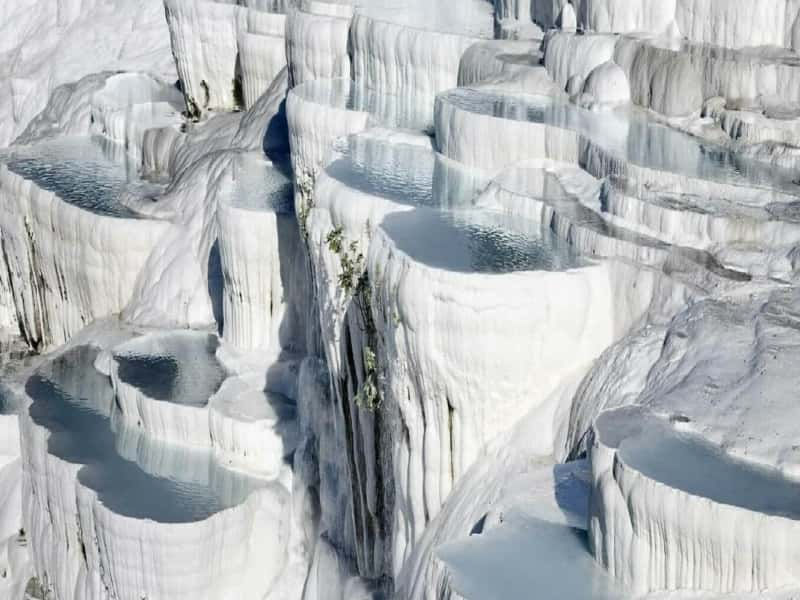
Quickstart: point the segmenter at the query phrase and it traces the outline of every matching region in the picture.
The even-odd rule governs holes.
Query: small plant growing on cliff
[[[364,373],[364,380],[361,387],[355,397],[356,403],[360,408],[373,411],[380,407],[380,396],[378,386],[378,371],[377,358],[371,347],[368,344],[364,349],[363,355]]]
[[[342,227],[338,227],[328,233],[326,240],[329,250],[338,256],[341,268],[338,278],[339,287],[348,295],[358,296],[361,291],[367,286],[367,277],[365,267],[365,257],[359,249],[358,243],[355,239],[348,244],[344,243]]]
[[[329,232],[326,238],[326,242],[331,252],[332,252],[338,255],[342,252],[342,246],[343,230],[341,227],[337,227]]]
[[[25,590],[25,597],[35,600],[49,600],[55,596],[51,586],[41,582],[36,576],[35,576],[28,580]]]
[[[303,169],[298,169],[295,178],[297,193],[299,197],[297,218],[301,234],[306,241],[308,237],[307,221],[312,208],[313,208],[313,196],[314,178],[313,174]]]
[[[356,239],[347,244],[340,226],[327,233],[326,241],[329,250],[339,258],[340,270],[337,282],[339,287],[346,295],[351,297],[359,312],[361,330],[366,334],[367,342],[362,353],[363,369],[363,381],[355,397],[356,404],[362,409],[376,410],[380,405],[378,362],[373,347],[376,336],[376,329],[371,310],[371,289],[369,277],[366,267],[366,259]]]
[[[364,330],[369,334],[374,334],[374,323],[371,312],[371,288],[369,282],[369,278],[366,268],[366,260],[364,254],[360,251],[358,243],[355,239],[348,244],[344,241],[342,228],[338,227],[329,232],[326,239],[329,250],[338,256],[340,264],[340,272],[338,276],[338,286],[347,295],[351,295],[360,312]]]

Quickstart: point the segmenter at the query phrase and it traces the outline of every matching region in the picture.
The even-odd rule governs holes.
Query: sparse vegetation
[[[370,345],[365,345],[363,354],[364,380],[360,388],[355,397],[355,402],[360,408],[373,411],[380,407],[381,400],[381,396],[379,392],[379,376],[378,371],[377,358]]]
[[[295,176],[296,187],[299,197],[297,218],[300,231],[303,238],[307,241],[308,235],[307,223],[310,212],[313,207],[313,196],[314,178],[312,174],[304,170],[298,169]]]
[[[366,259],[359,247],[358,241],[354,240],[348,244],[344,242],[342,227],[331,230],[327,236],[326,241],[329,249],[338,256],[340,263],[340,272],[338,276],[338,286],[346,295],[351,296],[359,311],[361,318],[362,329],[369,334],[374,334],[375,328],[371,310],[371,289],[369,283],[369,278],[366,267]]]
[[[53,596],[53,592],[51,588],[45,584],[42,583],[38,578],[34,576],[27,582],[25,590],[25,597],[34,600],[50,600]]]
[[[329,250],[339,257],[340,269],[337,282],[340,289],[351,298],[358,311],[360,326],[367,339],[362,355],[364,378],[355,397],[356,404],[360,407],[369,410],[376,410],[380,405],[380,395],[379,386],[380,378],[377,357],[373,348],[376,337],[376,329],[371,310],[371,289],[366,264],[366,259],[356,239],[347,243],[344,237],[342,228],[338,227],[327,233],[326,242]]]

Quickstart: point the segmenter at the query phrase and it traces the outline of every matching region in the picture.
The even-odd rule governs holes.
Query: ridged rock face
[[[432,102],[436,94],[456,85],[460,59],[466,49],[478,40],[468,36],[410,29],[402,25],[357,15],[354,19],[352,28],[353,68],[354,77],[369,88],[384,94],[413,94]]]
[[[228,206],[219,209],[220,253],[225,284],[223,307],[225,339],[237,347],[246,350],[264,349],[272,347],[291,346],[298,338],[297,310],[303,301],[295,295],[294,287],[302,284],[302,260],[296,221],[289,216],[274,212],[255,212]],[[287,303],[288,299],[297,300],[297,304]]]
[[[577,18],[574,7],[571,3],[565,3],[560,14],[558,24],[560,28],[565,31],[574,31],[577,27]]]
[[[223,338],[238,348],[246,351],[292,348],[302,336],[300,321],[302,309],[305,271],[297,224],[294,217],[291,181],[273,165],[253,155],[245,155],[235,164],[234,180],[223,193],[223,199],[217,212],[218,238],[220,265],[224,280],[222,305],[223,311]]]
[[[78,191],[74,199],[67,200],[12,171],[12,167],[23,171],[48,159],[35,157],[0,167],[0,195],[3,199],[2,223],[5,259],[20,330],[32,346],[42,349],[60,345],[94,319],[120,312],[130,299],[139,273],[154,247],[170,228],[168,223],[144,220],[120,206],[100,207],[94,212],[81,207],[80,202],[88,199]],[[63,178],[60,185],[82,185],[67,170],[54,176]],[[106,185],[118,185],[112,178]]]
[[[524,598],[538,593],[571,600],[623,600],[653,592],[720,593],[783,600],[800,588],[797,502],[800,267],[800,117],[799,0],[636,0],[163,0],[160,46],[144,34],[135,50],[102,39],[112,22],[123,38],[140,27],[119,1],[69,0],[42,11],[39,27],[31,9],[0,5],[0,137],[30,120],[19,142],[0,152],[0,326],[14,327],[39,354],[6,361],[5,339],[0,345],[0,597],[51,596],[64,600],[220,599],[329,600]],[[71,79],[48,99],[39,97],[46,69],[25,70],[34,62],[65,69]],[[91,74],[73,82],[75,48],[117,53],[119,60],[85,59]],[[158,67],[169,42],[177,75]],[[117,9],[94,29],[83,22]],[[47,108],[32,121],[27,107],[45,103]]]
[[[758,11],[752,11],[752,5],[743,0],[724,2],[717,0],[679,0],[677,8],[676,21],[681,31],[691,40],[732,48],[767,46],[791,47],[786,36],[794,18],[798,13],[797,3],[790,0],[771,0],[760,5]]]
[[[286,35],[286,57],[290,66],[289,73],[290,87],[315,79],[324,79],[341,77],[350,78],[351,66],[348,51],[348,36],[351,14],[340,16],[330,14],[309,12],[312,8],[301,3],[300,7],[290,10],[287,16]],[[321,6],[327,4],[320,1]]]
[[[237,105],[236,90],[237,37],[244,24],[244,12],[235,5],[208,1],[190,2],[183,0],[171,0],[165,4],[172,45],[179,77],[182,83],[186,100],[186,106],[189,113],[198,115],[209,109],[230,109]]]
[[[280,35],[263,35],[249,32],[239,34],[239,62],[241,75],[243,107],[249,109],[254,105],[282,69],[286,66],[285,53],[285,42],[282,30]],[[281,15],[283,22],[286,18]]]
[[[799,11],[792,26],[791,33],[791,48],[796,52],[800,52],[800,13]]]
[[[674,18],[678,0],[636,0],[629,2],[622,0],[582,0],[581,14],[585,15],[583,23],[585,27],[592,31],[601,32],[627,33],[636,31],[657,32],[663,32]]]
[[[604,413],[596,420],[591,456],[593,481],[590,524],[590,538],[594,555],[619,579],[638,591],[700,589],[722,593],[749,592],[798,585],[793,566],[800,550],[794,540],[799,518],[791,500],[797,492],[797,483],[783,478],[777,471],[734,460],[699,436],[681,436],[670,423],[633,407]],[[672,461],[683,459],[680,468]]]
[[[627,33],[644,32],[659,34],[667,32],[674,22],[681,33],[693,42],[710,44],[730,48],[769,46],[791,48],[791,29],[799,8],[794,0],[769,0],[760,5],[756,14],[752,14],[752,5],[745,0],[724,1],[718,0],[636,0],[632,3],[621,0],[582,0],[576,3],[579,25],[591,31],[610,33]]]
[[[650,82],[651,96],[650,104],[654,110],[667,116],[686,116],[699,112],[702,105],[703,99],[701,88],[701,78],[699,73],[688,58],[682,57],[665,62],[655,71]]]
[[[614,50],[616,41],[613,37],[597,35],[585,35],[581,36],[565,32],[566,33],[551,33],[547,40],[545,50],[544,63],[550,76],[561,85],[561,89],[566,89],[568,81],[577,76],[577,88],[582,87],[583,82],[592,70],[613,58]]]
[[[261,8],[211,0],[192,1],[182,0],[166,0],[165,5],[173,52],[185,98],[186,110],[190,116],[197,118],[208,111],[251,108],[266,90],[286,63],[284,39],[286,20],[281,3],[263,3]]]
[[[622,68],[630,83],[632,101],[637,105],[657,111],[669,117],[697,113],[705,99],[720,97],[728,99],[732,107],[736,105],[761,109],[776,105],[782,106],[791,105],[800,88],[800,68],[793,53],[777,47],[739,49],[728,49],[655,34],[622,36],[603,34],[576,35],[558,32],[548,34],[544,42],[544,63],[550,76],[573,96],[580,89],[590,71],[604,62],[612,61]]]

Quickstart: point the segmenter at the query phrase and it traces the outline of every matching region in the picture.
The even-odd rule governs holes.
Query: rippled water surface
[[[429,148],[411,144],[392,143],[384,140],[364,137],[352,137],[341,149],[341,158],[334,161],[326,168],[326,173],[350,187],[364,193],[388,199],[402,204],[417,205],[428,205],[432,203],[435,167],[435,153]]]
[[[134,341],[126,349],[115,353],[114,358],[119,365],[118,374],[122,381],[138,389],[149,398],[184,405],[205,406],[210,398],[219,388],[225,378],[225,371],[216,358],[215,353],[219,343],[216,336],[196,333],[177,333],[169,335],[161,335]]]
[[[239,157],[233,169],[233,180],[227,190],[227,200],[231,205],[242,209],[258,211],[273,211],[277,213],[286,214],[293,212],[293,184],[287,172],[288,166],[284,165],[274,165],[257,154],[244,154]]]
[[[466,210],[449,212],[426,209],[419,209],[414,211],[391,214],[385,218],[381,226],[398,248],[413,259],[428,266],[457,272],[504,273],[519,271],[561,271],[586,265],[586,261],[582,260],[568,244],[537,224],[503,214],[487,211]]]
[[[35,183],[38,187],[53,192],[64,201],[99,215],[120,218],[136,218],[137,214],[119,202],[123,192],[138,195],[156,194],[161,188],[139,179],[135,165],[119,146],[96,137],[63,137],[31,146],[17,147],[0,154],[0,160],[13,172]]]

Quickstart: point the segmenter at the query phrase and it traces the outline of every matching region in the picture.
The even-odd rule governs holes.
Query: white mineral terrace
[[[584,460],[555,467],[536,465],[521,477],[511,493],[526,493],[537,498],[537,507],[515,508],[499,516],[487,514],[473,530],[482,533],[443,545],[436,553],[452,574],[456,591],[463,597],[501,597],[516,600],[528,599],[533,588],[541,591],[543,597],[584,599],[619,600],[629,597],[587,553],[587,534],[582,524],[585,520],[589,488]],[[533,562],[524,558],[541,555],[541,560]]]
[[[291,180],[285,175],[286,165],[274,165],[255,153],[240,155],[229,188],[223,192],[217,217],[219,231],[218,238],[221,267],[224,280],[222,329],[224,339],[242,350],[249,350],[290,347],[301,334],[296,294],[302,290],[305,263],[302,255],[299,233],[294,215]]]
[[[214,356],[219,342],[210,334],[176,332],[143,336],[115,348],[112,357],[111,378],[116,396],[116,405],[127,422],[143,429],[151,437],[193,445],[205,445],[208,441],[207,423],[208,417],[206,407],[210,398],[219,388],[225,376],[224,370]]]
[[[800,0],[139,0],[34,0],[0,3],[0,600],[794,600],[800,596],[800,184]]]
[[[418,0],[407,1],[399,0],[355,0],[355,13],[377,20],[405,26],[409,28],[462,35],[471,37],[484,38],[493,36],[493,15],[490,5],[479,0],[470,0],[461,4],[456,15],[447,2]]]
[[[591,451],[593,476],[591,534],[593,552],[609,570],[635,589],[703,589],[724,592],[747,592],[798,584],[793,566],[798,550],[793,540],[800,512],[796,501],[800,482],[788,479],[776,470],[735,459],[700,436],[680,432],[683,415],[672,416],[673,423],[634,406],[603,413],[594,424],[595,443]]]
[[[14,150],[6,155],[0,168],[0,194],[3,198],[2,221],[5,260],[20,330],[31,345],[46,347],[61,343],[94,319],[120,311],[128,301],[140,270],[156,243],[170,228],[169,223],[145,220],[123,203],[124,196],[148,196],[162,189],[138,179],[134,166],[120,147],[95,137],[67,137]],[[117,162],[102,148],[117,150]],[[45,284],[30,285],[34,280]]]
[[[717,183],[725,188],[752,187],[796,194],[798,189],[793,173],[786,169],[767,166],[722,147],[707,143],[672,129],[636,109],[622,109],[600,113],[579,108],[573,104],[543,96],[514,97],[465,88],[460,88],[437,97],[436,126],[440,148],[445,155],[477,167],[490,168],[528,158],[573,159],[595,176],[628,176],[641,184],[650,183],[648,178],[676,176],[676,184],[683,180]],[[543,135],[509,145],[505,151],[491,152],[501,141],[507,127],[522,127],[531,132],[542,131]],[[470,139],[459,138],[459,124],[472,119],[476,123],[468,131],[488,135],[481,146],[469,146]],[[487,165],[486,156],[494,157]]]
[[[80,345],[46,362],[29,379],[24,389],[31,402],[23,423],[23,460],[26,468],[25,487],[32,501],[24,510],[34,548],[34,563],[52,573],[49,582],[58,596],[91,598],[105,597],[110,587],[116,597],[132,597],[143,588],[170,597],[213,597],[235,590],[265,589],[276,566],[259,565],[256,557],[274,547],[274,541],[263,544],[254,534],[259,524],[279,523],[286,506],[286,491],[282,486],[220,467],[209,450],[184,450],[143,439],[131,446],[130,433],[113,419],[115,400],[110,380],[92,366],[98,350]],[[124,549],[132,543],[142,548],[134,555]],[[200,544],[193,553],[185,553],[186,544]]]

